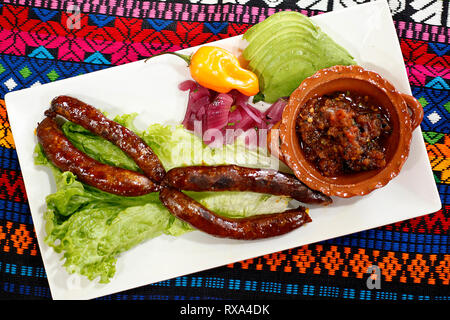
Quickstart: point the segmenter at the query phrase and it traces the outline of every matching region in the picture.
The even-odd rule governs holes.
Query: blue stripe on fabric
[[[375,290],[365,289],[344,288],[335,286],[328,286],[302,285],[295,283],[269,282],[265,281],[249,280],[243,281],[235,279],[229,279],[214,277],[214,281],[223,284],[219,287],[227,289],[231,288],[246,291],[254,292],[271,293],[285,295],[312,296],[318,296],[326,298],[337,298],[365,300],[405,301],[410,300],[425,300],[450,301],[450,296],[431,296],[392,292],[380,289]],[[178,278],[164,281],[165,285],[170,282],[172,285],[182,283],[187,287],[197,287],[198,282],[206,278],[198,277],[183,276]],[[113,298],[128,299],[133,296],[117,295],[100,298],[107,299]],[[168,299],[168,296],[152,295],[145,298],[150,297],[156,299]],[[186,296],[174,296],[170,299],[185,300]],[[159,282],[149,286],[160,286]],[[365,280],[362,278],[362,285],[365,286]],[[190,297],[188,299],[192,300],[194,298]]]
[[[224,287],[224,280],[223,278],[213,277],[205,277],[204,280],[204,287],[212,288],[216,288],[223,289]],[[200,284],[203,282],[201,281],[200,281]],[[200,285],[198,285],[198,286],[202,286]]]
[[[19,164],[16,150],[12,148],[8,148],[0,146],[0,168],[5,169],[11,170],[18,171],[20,170],[20,166]]]
[[[23,265],[19,265],[11,263],[1,263],[0,261],[0,272],[5,273],[12,275],[17,275],[30,277],[41,278],[46,278],[45,268],[41,267],[29,266]]]
[[[380,229],[372,229],[369,230],[325,241],[322,243],[357,247],[369,249],[418,253],[431,254],[445,254],[449,253],[450,243],[450,236],[437,234],[420,234],[388,231]]]
[[[261,282],[260,291],[270,293],[276,293],[281,294],[283,289],[281,283],[271,282]]]
[[[27,296],[39,297],[46,298],[51,298],[50,289],[47,287],[18,284],[9,282],[0,282],[0,291],[1,291],[14,294],[19,294]]]
[[[432,296],[393,292],[380,289],[375,290],[365,289],[360,289],[331,286],[301,285],[297,283],[267,282],[267,281],[228,279],[217,277],[209,277],[210,283],[217,283],[211,287],[227,290],[231,288],[236,290],[284,295],[297,296],[315,296],[325,298],[340,298],[352,300],[383,301],[433,300],[436,301],[450,301],[450,296]],[[101,300],[145,300],[149,299],[158,300],[166,300],[173,299],[177,300],[214,299],[218,299],[215,297],[188,297],[181,295],[174,296],[149,294],[130,294],[118,293],[98,298]],[[48,287],[33,286],[18,284],[10,282],[4,282],[0,284],[0,291],[31,296],[50,297],[50,293]],[[13,265],[0,263],[0,271],[8,274],[45,278],[45,272],[43,268]],[[198,287],[198,283],[205,281],[205,277],[199,277],[184,276],[149,285],[150,286],[176,286],[181,284],[185,287]],[[363,287],[365,284],[365,280],[361,279]]]
[[[427,131],[446,133],[450,132],[450,115],[446,108],[450,100],[450,91],[446,90],[435,89],[430,87],[420,87],[412,86],[412,95],[421,102],[424,110],[424,118],[421,124],[422,130]]]
[[[0,63],[5,70],[0,75],[0,98],[3,99],[6,93],[30,87],[38,83],[43,84],[51,82],[48,74],[57,74],[57,78],[54,80],[59,80],[104,69],[110,67],[109,65],[104,65],[96,63],[92,64],[81,62],[76,62],[52,60],[35,58],[31,57],[0,54]],[[19,72],[26,66],[31,72],[29,76],[25,78]]]
[[[441,202],[444,204],[450,204],[450,184],[444,184],[438,183],[437,186],[438,191],[440,196]]]
[[[239,289],[241,285],[241,281],[239,279],[233,280],[235,279],[230,279],[228,285],[228,289],[231,290],[239,290]]]
[[[15,202],[7,200],[0,200],[0,219],[10,221],[17,223],[27,224],[31,224],[33,223],[29,208],[28,203],[23,203]]]

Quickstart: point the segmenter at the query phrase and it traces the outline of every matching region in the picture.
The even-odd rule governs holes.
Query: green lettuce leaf
[[[194,229],[186,223],[174,217],[160,202],[158,192],[136,197],[124,197],[107,193],[82,183],[71,172],[61,172],[46,157],[40,145],[37,145],[35,151],[35,164],[50,167],[56,183],[56,191],[46,197],[46,211],[44,215],[46,222],[46,235],[45,242],[63,255],[64,265],[69,273],[78,273],[92,280],[97,279],[102,283],[109,282],[115,273],[115,264],[120,254],[147,240],[163,234],[174,236],[179,236]],[[118,116],[114,120],[129,128],[142,137],[158,156],[166,170],[179,166],[198,165],[210,165],[232,163],[249,166],[270,167],[274,160],[261,149],[249,150],[243,141],[237,140],[234,144],[228,145],[221,149],[208,148],[199,138],[181,126],[169,126],[154,124],[142,132],[136,129],[133,124],[135,114]],[[245,217],[251,215],[283,211],[288,207],[289,198],[248,192],[185,192],[190,196],[217,213],[229,217]],[[139,170],[134,162],[121,150],[115,145],[71,122],[65,122],[62,127],[64,133],[76,147],[100,162],[132,170]]]

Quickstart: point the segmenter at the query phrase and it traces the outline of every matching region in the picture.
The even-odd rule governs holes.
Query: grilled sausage
[[[53,117],[57,114],[75,123],[115,144],[134,160],[138,167],[151,179],[156,182],[160,182],[165,174],[165,170],[156,154],[153,151],[143,140],[132,131],[125,127],[107,118],[97,109],[75,98],[67,96],[58,96],[52,100],[50,109],[45,112],[47,116]]]
[[[258,169],[242,167],[234,165],[224,165],[222,166],[200,166],[182,167],[174,168],[168,171],[163,181],[163,185],[165,185],[188,191],[250,191],[290,197],[303,203],[328,205],[332,202],[331,198],[317,191],[312,190],[298,180],[295,176],[269,169]]]
[[[160,186],[144,175],[133,171],[116,167],[101,163],[90,157],[76,148],[68,139],[64,134],[54,119],[47,117],[39,123],[36,132],[38,140],[45,154],[52,163],[62,171],[69,171],[76,175],[80,181],[104,191],[115,194],[125,196],[137,196],[160,190]]]
[[[173,215],[188,223],[197,229],[217,237],[221,237],[244,240],[251,240],[272,237],[287,233],[311,221],[306,208],[300,206],[299,208],[279,213],[267,214],[263,214],[240,219],[222,217],[216,214],[182,192],[174,188],[166,187],[160,191],[160,200],[168,209]]]

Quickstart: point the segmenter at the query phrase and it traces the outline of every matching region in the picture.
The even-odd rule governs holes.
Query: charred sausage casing
[[[68,139],[64,134],[54,119],[47,117],[39,123],[36,132],[38,140],[45,154],[52,163],[58,168],[63,171],[69,171],[75,174],[80,181],[104,191],[114,194],[125,196],[140,196],[152,192],[160,191],[160,186],[144,175],[133,171],[101,163],[90,157],[76,148]]]
[[[290,197],[303,203],[329,205],[332,201],[332,199],[318,191],[312,190],[305,185],[294,176],[271,169],[258,169],[243,167],[235,165],[223,165],[221,166],[200,166],[182,167],[174,168],[168,171],[163,181],[163,185],[165,185],[188,191],[250,191]]]
[[[62,116],[68,120],[75,123],[113,143],[126,153],[129,157],[133,159],[137,165],[143,172],[147,176],[155,182],[160,182],[165,174],[165,170],[156,154],[153,151],[143,140],[132,131],[114,121],[110,120],[94,107],[83,102],[75,98],[67,96],[58,96],[52,100],[50,109],[46,111],[46,115],[52,117],[56,115]]]
[[[235,219],[223,217],[216,214],[182,192],[174,188],[167,187],[160,190],[160,200],[168,209],[173,215],[186,222],[195,228],[214,236],[219,237],[246,240],[252,240],[273,237],[287,233],[311,221],[306,208],[300,206],[299,208],[279,213],[255,215],[251,217]]]

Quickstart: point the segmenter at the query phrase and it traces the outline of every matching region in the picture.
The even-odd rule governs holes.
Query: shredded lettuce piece
[[[115,265],[120,254],[147,240],[164,234],[176,237],[194,230],[191,226],[173,216],[160,202],[158,192],[136,197],[125,197],[107,193],[78,181],[75,175],[69,172],[62,172],[49,161],[38,143],[35,150],[35,164],[50,167],[56,183],[56,191],[46,197],[46,210],[44,215],[46,222],[46,243],[63,256],[66,271],[86,276],[90,280],[98,279],[100,283],[108,283],[116,272]],[[157,154],[166,170],[179,166],[198,165],[212,165],[232,163],[251,166],[268,167],[272,164],[273,159],[259,150],[249,150],[243,142],[238,140],[232,145],[226,145],[222,150],[212,149],[202,143],[201,139],[180,126],[169,126],[154,124],[141,133],[132,125],[136,114],[118,116],[114,120],[136,132]],[[247,192],[186,192],[190,196],[218,214],[230,217],[245,217],[251,215],[284,211],[288,205],[290,198]],[[139,170],[135,163],[121,150],[115,145],[71,122],[65,122],[62,127],[64,133],[76,147],[100,162],[132,170]]]

